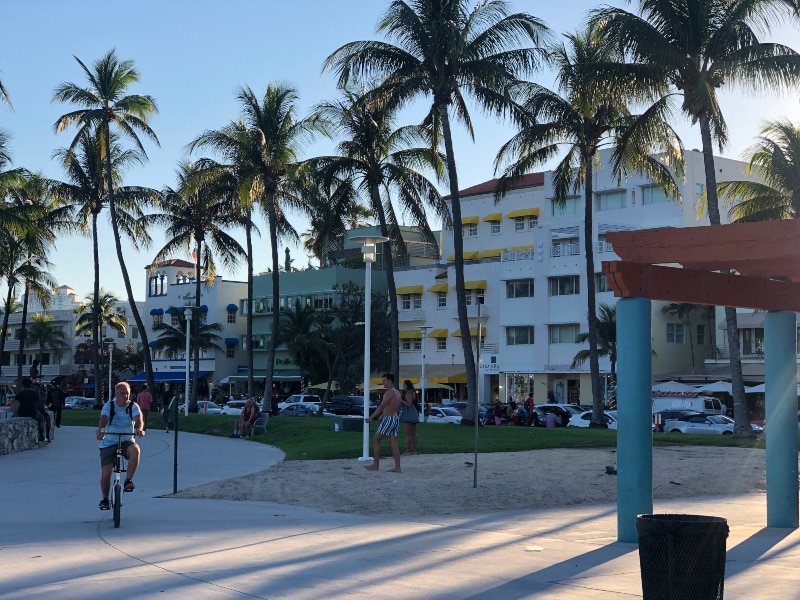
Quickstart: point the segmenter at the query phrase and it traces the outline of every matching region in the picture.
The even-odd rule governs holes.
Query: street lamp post
[[[184,308],[184,314],[186,322],[186,330],[185,334],[186,340],[185,355],[186,363],[184,403],[188,414],[189,388],[190,350],[190,332],[192,309],[186,305]],[[173,493],[177,495],[178,457],[178,432],[179,428],[178,423],[178,403],[175,399],[174,406],[174,462],[173,485]]]
[[[108,385],[108,396],[109,400],[112,399],[112,375],[113,355],[113,351],[115,344],[114,342],[108,342],[109,346],[109,362]]]
[[[369,424],[365,421],[369,417],[370,377],[370,358],[371,350],[370,346],[371,324],[371,267],[376,255],[376,244],[388,241],[386,237],[376,235],[374,236],[353,236],[349,238],[350,241],[362,244],[362,253],[365,264],[365,292],[364,367],[363,371],[364,383],[364,414],[362,455],[358,461],[366,461],[371,460],[369,453]]]
[[[431,328],[431,326],[419,326],[421,337],[421,376],[420,380],[421,392],[421,399],[422,421],[425,422],[425,410],[426,388],[427,383],[425,376],[425,342],[428,332]]]

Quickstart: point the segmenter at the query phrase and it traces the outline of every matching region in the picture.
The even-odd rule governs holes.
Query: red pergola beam
[[[629,298],[638,297],[664,301],[719,306],[800,312],[800,284],[753,277],[620,261],[603,261],[602,269],[617,297]]]

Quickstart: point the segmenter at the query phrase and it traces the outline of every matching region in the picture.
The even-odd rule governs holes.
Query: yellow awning
[[[534,247],[534,245],[525,245],[521,246],[516,246],[511,248],[511,250],[524,250],[533,249]]]
[[[490,213],[483,217],[482,221],[487,222],[491,222],[493,221],[498,222],[502,220],[502,213],[500,212],[496,212],[494,213]]]
[[[451,376],[447,378],[447,382],[452,384],[455,383],[463,383],[463,384],[467,383],[466,372]]]
[[[483,290],[487,289],[487,280],[473,280],[469,281],[465,281],[465,290],[479,289],[483,289]],[[452,286],[451,290],[456,290],[456,286]]]
[[[465,216],[467,217],[462,217],[462,225],[468,225],[473,224],[477,225],[479,222],[479,217],[477,216]]]
[[[441,292],[447,292],[448,290],[448,284],[446,283],[437,283],[427,289],[428,292],[436,293]]]
[[[478,331],[477,327],[472,327],[469,329],[471,337],[472,336],[477,336]],[[461,337],[461,332],[459,328],[451,333],[452,338],[453,337]],[[485,327],[483,329],[485,332]]]
[[[399,287],[396,291],[398,295],[421,294],[423,293],[423,285],[416,285],[414,286],[407,286]]]
[[[444,338],[448,337],[448,330],[444,328],[434,329],[428,332],[427,337],[434,338]]]
[[[486,258],[497,257],[501,256],[503,249],[487,249],[479,253],[479,258]]]
[[[419,330],[413,331],[415,330],[409,330],[405,331],[399,331],[399,339],[421,339],[421,333]]]
[[[532,207],[530,208],[520,209],[512,211],[506,214],[506,218],[512,218],[528,216],[534,216],[538,217],[540,214],[540,209],[537,207]]]
[[[478,257],[479,252],[476,251],[463,252],[463,260],[472,260]],[[452,254],[447,257],[447,261],[454,261],[456,255]]]

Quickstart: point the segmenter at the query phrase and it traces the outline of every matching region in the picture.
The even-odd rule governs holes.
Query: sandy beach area
[[[267,470],[247,476],[220,481],[182,491],[177,497],[272,502],[303,506],[321,510],[380,516],[400,515],[409,501],[416,515],[462,515],[504,510],[547,508],[580,504],[611,503],[617,500],[617,476],[606,472],[608,467],[616,468],[616,450],[612,448],[588,448],[584,449],[551,449],[520,452],[479,454],[477,461],[477,484],[475,488],[474,454],[439,454],[402,457],[401,474],[387,472],[394,462],[382,458],[379,472],[366,471],[364,463],[354,459],[319,461],[285,461]],[[765,450],[737,448],[691,447],[655,447],[653,457],[653,494],[656,499],[765,492]]]

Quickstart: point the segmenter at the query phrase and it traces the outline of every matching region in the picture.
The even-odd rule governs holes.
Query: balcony
[[[534,249],[522,249],[520,250],[504,250],[501,254],[501,262],[525,261],[534,260],[535,256],[535,252]]]
[[[404,310],[402,309],[398,311],[398,322],[403,323],[418,321],[425,321],[426,314],[424,309],[416,309]]]
[[[598,241],[597,246],[597,250],[598,254],[609,253],[614,253],[613,246],[609,242],[603,241]]]
[[[551,246],[551,257],[557,258],[558,257],[576,256],[580,255],[580,244],[576,243],[572,243],[568,244],[559,244]]]

